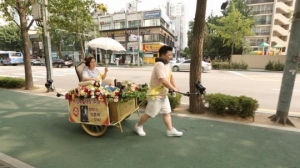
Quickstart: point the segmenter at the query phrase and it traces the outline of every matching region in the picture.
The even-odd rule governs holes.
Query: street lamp
[[[48,0],[43,0],[43,4],[42,5],[38,3],[34,4],[32,10],[36,12],[33,12],[33,16],[36,21],[36,23],[38,26],[43,28],[43,38],[44,46],[43,44],[45,54],[45,58],[47,77],[47,82],[45,85],[46,89],[47,87],[48,92],[53,91],[52,86],[53,79],[52,76],[52,59],[50,58],[51,56],[51,44],[50,37],[47,24],[48,16],[48,11],[46,6],[48,5]],[[50,82],[48,81],[52,81],[51,84],[49,84]]]
[[[140,65],[140,58],[139,54],[140,48],[140,39],[139,26],[140,28],[139,22],[140,20],[138,18],[138,7],[137,9],[138,5],[138,2],[141,2],[141,0],[136,0],[136,14],[138,23],[137,24],[137,30],[138,44],[138,49],[137,53],[138,59],[137,58],[138,64],[139,67]]]

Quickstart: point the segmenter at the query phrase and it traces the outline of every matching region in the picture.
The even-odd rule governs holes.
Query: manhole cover
[[[17,168],[7,163],[0,160],[0,168]]]

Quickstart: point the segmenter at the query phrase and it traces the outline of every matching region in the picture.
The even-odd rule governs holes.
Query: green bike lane
[[[0,152],[37,168],[51,168],[55,167],[64,168],[74,168],[125,167],[143,168],[164,167],[176,168],[183,167],[229,168],[252,167],[264,167],[287,168],[299,167],[300,163],[299,157],[300,151],[300,133],[296,131],[291,131],[241,124],[208,120],[197,118],[173,116],[173,123],[176,128],[184,132],[183,137],[167,137],[165,127],[160,116],[150,120],[143,126],[148,136],[144,137],[137,136],[133,130],[135,123],[139,120],[136,113],[122,123],[124,132],[122,134],[119,128],[111,126],[104,136],[97,138],[87,135],[81,128],[79,124],[69,123],[68,116],[67,101],[62,98],[43,96],[0,89]]]

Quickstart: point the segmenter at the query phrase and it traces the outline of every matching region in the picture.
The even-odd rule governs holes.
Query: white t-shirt
[[[167,79],[170,77],[171,73],[171,68],[170,64],[165,64],[161,62],[156,62],[154,65],[154,66],[150,80],[150,86],[149,90],[150,90],[156,87],[161,84],[162,84],[159,79],[164,78],[165,78],[170,81],[170,79]],[[167,95],[168,91],[168,89],[166,88],[161,92],[158,94],[163,95]]]
[[[94,78],[98,78],[101,73],[100,72],[97,68],[95,68],[92,70],[88,69],[90,68],[85,68],[82,75],[83,77]]]

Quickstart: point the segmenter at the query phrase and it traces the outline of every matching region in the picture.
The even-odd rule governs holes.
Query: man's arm
[[[169,82],[166,78],[161,78],[159,79],[162,84],[167,88],[171,90],[178,91],[178,89],[171,83],[173,82]]]
[[[176,87],[175,81],[173,75],[174,74],[171,74],[170,82],[176,89],[177,88],[177,90],[179,89]]]

